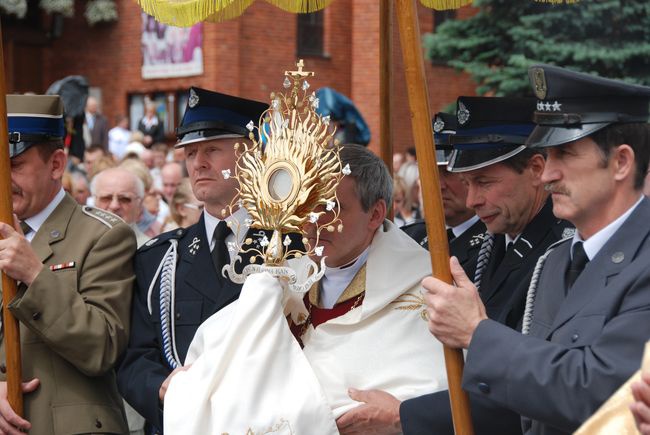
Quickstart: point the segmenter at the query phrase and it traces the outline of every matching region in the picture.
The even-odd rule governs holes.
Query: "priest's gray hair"
[[[356,186],[356,192],[364,211],[367,211],[382,198],[385,201],[388,209],[392,206],[392,199],[393,185],[391,176],[384,162],[376,155],[365,147],[357,144],[344,144],[339,153],[343,168],[348,164],[352,173],[346,176],[354,178]]]

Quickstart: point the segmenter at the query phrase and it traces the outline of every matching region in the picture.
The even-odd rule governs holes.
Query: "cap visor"
[[[486,167],[503,161],[523,151],[526,147],[522,145],[516,147],[482,149],[474,150],[454,150],[449,160],[447,168],[448,172],[457,173],[466,172]]]
[[[578,128],[569,128],[552,126],[540,125],[536,126],[530,135],[526,142],[526,147],[531,148],[542,148],[562,145],[582,138],[594,133],[610,124],[611,123],[594,123],[592,124],[583,124]]]
[[[178,142],[174,146],[176,149],[185,147],[186,145],[217,139],[242,138],[245,136],[236,134],[229,133],[209,136],[197,135],[190,133],[188,133]]]

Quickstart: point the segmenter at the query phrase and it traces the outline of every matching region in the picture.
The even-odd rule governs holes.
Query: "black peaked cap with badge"
[[[453,146],[454,150],[450,158],[447,169],[451,172],[465,172],[485,167],[505,160],[519,153],[525,149],[525,142],[535,126],[532,121],[536,101],[532,98],[474,97],[459,97],[457,104],[457,124],[456,134],[449,136],[449,141]]]
[[[261,115],[269,106],[268,104],[194,87],[189,90],[188,103],[181,123],[176,131],[178,142],[175,147],[180,148],[188,144],[212,139],[223,138],[248,137],[251,130],[247,127],[251,121],[256,127]]]
[[[433,123],[434,138],[436,151],[436,161],[438,166],[445,166],[448,164],[451,153],[453,149],[450,142],[450,136],[456,134],[457,124],[457,119],[455,114],[450,114],[442,112],[437,112],[432,121]]]
[[[650,104],[650,87],[630,84],[619,81],[581,73],[550,65],[534,65],[529,70],[529,79],[534,93],[537,99],[534,121],[537,125],[527,142],[527,147],[536,148],[556,146],[571,142],[590,135],[613,123],[644,123],[648,121]]]

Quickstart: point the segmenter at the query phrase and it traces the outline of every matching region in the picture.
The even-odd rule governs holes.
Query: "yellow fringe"
[[[472,0],[420,0],[421,4],[426,7],[431,8],[437,10],[442,10],[457,9],[472,3]]]
[[[296,13],[306,13],[313,12],[324,9],[326,7],[333,1],[331,0],[266,0],[267,2],[272,4],[279,8],[289,12]]]
[[[161,23],[181,27],[188,27],[202,21],[219,22],[236,18],[242,15],[245,10],[256,0],[136,0],[144,12],[154,17]],[[330,4],[333,0],[265,0],[268,2],[286,11],[294,13],[307,13],[323,9]]]

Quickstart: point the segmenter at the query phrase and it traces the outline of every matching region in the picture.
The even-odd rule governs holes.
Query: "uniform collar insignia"
[[[145,243],[145,246],[149,247],[151,246],[158,241],[158,238],[153,238],[151,239]]]
[[[197,252],[199,248],[200,239],[198,237],[194,237],[192,241],[188,246],[190,254],[195,255],[196,255]]]
[[[475,235],[471,238],[469,242],[470,246],[476,246],[482,244],[482,243],[485,238],[487,234],[488,233],[481,233],[476,235]]]

